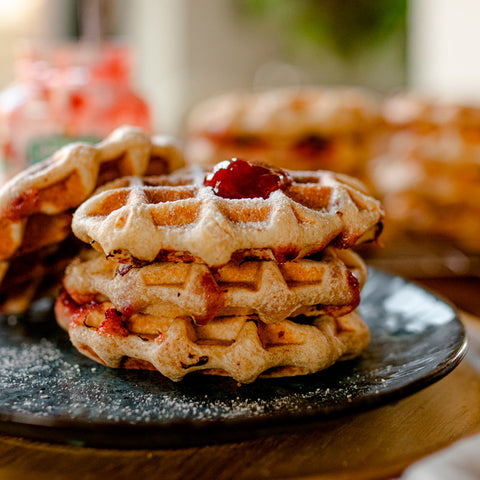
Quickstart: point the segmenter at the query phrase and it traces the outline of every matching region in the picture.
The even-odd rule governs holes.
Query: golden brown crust
[[[366,266],[358,255],[351,251],[329,248],[314,260],[305,259],[279,264],[272,260],[267,261],[245,260],[240,263],[232,262],[218,269],[211,269],[206,264],[177,262],[157,262],[140,268],[111,261],[98,254],[86,260],[77,258],[67,268],[63,284],[66,290],[78,304],[97,299],[108,299],[121,311],[157,314],[170,317],[189,316],[202,323],[215,316],[246,315],[256,314],[265,323],[272,323],[300,315],[316,316],[327,313],[333,316],[345,315],[357,307],[360,300],[360,290],[367,277]]]
[[[183,155],[174,141],[168,137],[150,137],[137,128],[125,126],[119,128],[103,141],[95,145],[76,143],[66,146],[44,161],[34,165],[20,173],[0,188],[0,260],[3,265],[0,274],[0,287],[8,292],[9,285],[1,283],[3,277],[10,263],[21,257],[49,246],[57,246],[68,238],[71,232],[71,223],[72,211],[91,194],[96,187],[119,176],[152,173],[167,173],[183,164]],[[29,301],[22,302],[28,307]],[[15,308],[17,313],[19,301]]]
[[[185,252],[200,259],[209,266],[220,266],[226,264],[236,252],[270,249],[279,262],[302,257],[323,249],[330,244],[344,249],[376,238],[381,228],[383,213],[380,203],[366,193],[362,184],[351,177],[324,171],[306,172],[289,171],[294,183],[284,191],[274,191],[267,199],[259,198],[226,199],[215,195],[211,187],[205,187],[202,182],[207,172],[197,168],[180,171],[167,177],[158,177],[158,186],[152,186],[152,179],[144,186],[138,184],[139,179],[134,179],[132,186],[111,189],[98,193],[82,204],[75,213],[72,228],[77,237],[119,261],[132,262],[136,260],[152,262],[169,252]]]
[[[148,172],[151,156],[159,157],[163,155],[166,163],[164,173],[168,173],[182,164],[182,155],[173,142],[161,137],[153,137],[153,140],[140,129],[124,126],[116,130],[103,141],[95,145],[75,143],[66,146],[47,159],[26,169],[17,175],[0,189],[0,209],[3,217],[14,220],[24,218],[34,213],[56,214],[77,206],[90,195],[97,186],[119,177],[129,175],[142,175]]]
[[[106,313],[113,306],[109,302],[81,306],[73,304],[62,296],[56,303],[56,315],[60,325],[67,328],[72,342],[80,352],[98,362],[111,367],[155,368],[165,376],[175,381],[181,380],[187,373],[199,371],[225,374],[242,383],[251,383],[260,375],[295,375],[312,373],[328,367],[338,360],[350,358],[359,354],[369,342],[369,331],[357,313],[353,312],[338,319],[326,316],[314,317],[310,324],[300,324],[287,319],[274,324],[265,324],[254,317],[244,316],[218,317],[204,326],[195,324],[191,319],[183,317],[159,319],[156,333],[131,332],[129,323],[131,318],[120,318],[120,325],[107,326]]]

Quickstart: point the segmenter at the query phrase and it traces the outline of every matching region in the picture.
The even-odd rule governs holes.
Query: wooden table
[[[360,414],[345,417],[316,425],[310,429],[287,434],[280,434],[240,443],[172,450],[155,450],[127,451],[69,447],[0,436],[0,480],[9,479],[126,479],[160,478],[165,479],[269,479],[273,478],[322,479],[385,479],[394,477],[414,461],[451,443],[460,438],[480,431],[480,319],[465,313],[462,318],[467,326],[472,345],[466,359],[448,376],[431,386],[403,400]]]

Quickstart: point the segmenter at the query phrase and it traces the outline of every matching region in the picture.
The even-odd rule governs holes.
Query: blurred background
[[[480,12],[480,5],[474,0],[460,0],[453,3],[446,0],[388,0],[381,2],[347,0],[340,2],[328,0],[17,0],[0,0],[0,86],[5,87],[15,79],[14,63],[20,44],[26,39],[43,43],[69,41],[82,37],[122,40],[134,51],[133,81],[135,86],[152,106],[155,129],[175,132],[185,113],[193,103],[210,95],[240,87],[258,87],[297,84],[346,84],[365,85],[381,92],[389,92],[408,86],[412,88],[472,98],[478,97],[480,73],[475,50],[479,35],[476,20]]]
[[[306,84],[334,84],[365,85],[381,92],[390,92],[408,85],[425,89],[474,90],[479,75],[473,61],[463,62],[465,72],[450,64],[461,58],[468,59],[475,44],[475,19],[480,7],[474,0],[462,0],[452,5],[448,0],[386,1],[350,0],[339,2],[331,0],[17,0],[0,0],[0,87],[4,88],[15,80],[15,64],[21,46],[28,40],[35,45],[74,41],[80,39],[121,41],[132,49],[134,60],[132,75],[134,87],[151,106],[154,130],[175,133],[189,108],[198,101],[211,95],[234,89]]]

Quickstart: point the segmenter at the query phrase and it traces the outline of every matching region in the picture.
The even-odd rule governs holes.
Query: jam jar
[[[97,142],[117,127],[124,124],[138,126],[150,133],[152,129],[150,107],[133,89],[131,84],[132,56],[130,51],[125,45],[109,44],[92,44],[80,42],[47,49],[29,47],[23,50],[16,60],[16,80],[0,94],[0,135],[1,179],[2,183],[24,168],[47,157],[64,145],[73,141]]]

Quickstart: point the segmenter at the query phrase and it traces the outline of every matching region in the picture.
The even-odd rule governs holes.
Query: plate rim
[[[0,405],[0,432],[8,435],[19,436],[47,442],[102,448],[134,449],[157,448],[179,448],[250,440],[261,436],[290,431],[295,427],[314,427],[323,422],[381,407],[395,400],[401,400],[437,382],[456,368],[464,358],[468,349],[468,342],[465,326],[461,320],[457,308],[449,300],[415,282],[377,268],[369,267],[370,270],[391,278],[400,278],[406,283],[412,284],[448,306],[453,314],[448,324],[455,323],[459,328],[461,341],[448,358],[427,373],[395,388],[352,399],[352,401],[327,408],[314,408],[310,411],[294,412],[283,412],[274,416],[264,416],[238,417],[226,419],[203,419],[156,421],[138,423],[114,420],[95,421],[82,419],[53,419],[36,414],[15,412],[6,414],[3,410],[4,405]],[[207,441],[199,439],[199,433],[209,434]],[[278,379],[261,379],[265,382]],[[128,432],[136,431],[131,438]],[[175,435],[170,434],[175,428]]]

